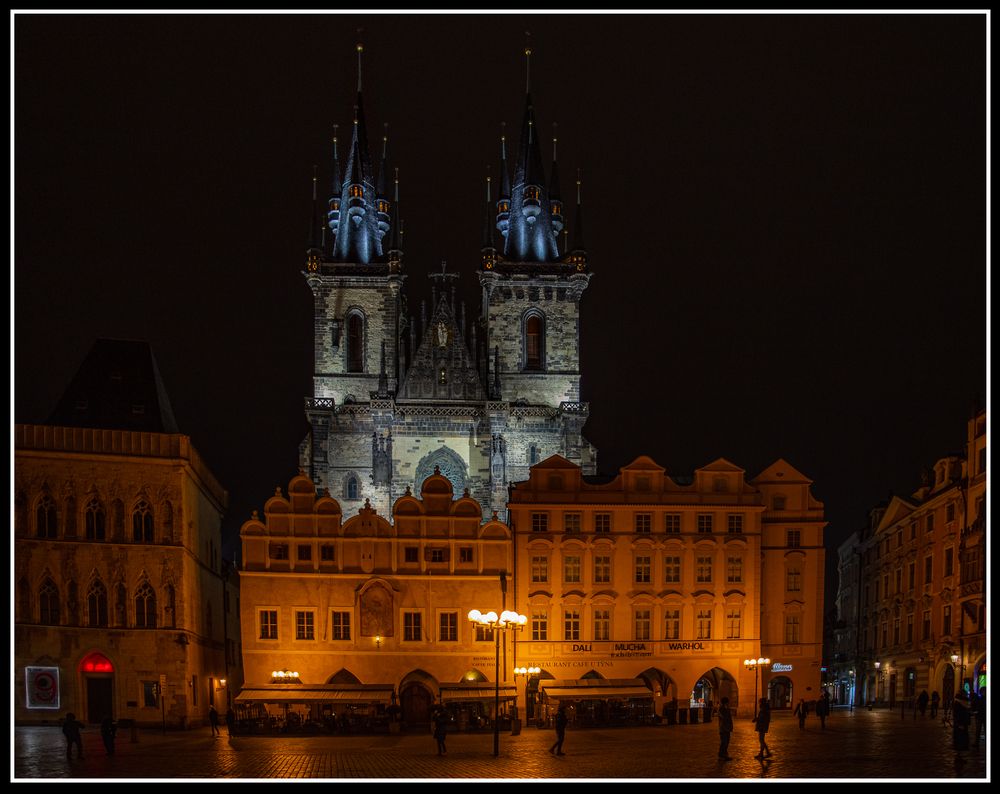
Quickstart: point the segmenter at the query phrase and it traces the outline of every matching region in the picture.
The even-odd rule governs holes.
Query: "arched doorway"
[[[791,708],[793,696],[793,687],[791,679],[786,676],[779,676],[769,680],[767,696],[771,709],[787,709]]]
[[[433,693],[422,683],[416,681],[412,681],[402,686],[400,693],[400,702],[403,723],[409,727],[417,725],[425,725],[430,723],[434,699]]]
[[[111,661],[101,653],[94,652],[84,658],[79,667],[79,671],[82,675],[86,700],[86,718],[89,723],[99,723],[107,716],[115,717],[113,705],[113,687],[114,667]]]
[[[734,710],[738,707],[738,687],[736,681],[730,674],[720,667],[713,667],[704,672],[695,683],[690,695],[689,707],[691,712],[690,716],[692,721],[698,720],[700,711],[701,720],[710,721],[716,704],[721,702],[721,697],[729,697],[729,707]]]

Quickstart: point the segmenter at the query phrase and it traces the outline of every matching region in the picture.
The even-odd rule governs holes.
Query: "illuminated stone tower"
[[[485,510],[505,515],[508,483],[527,477],[529,466],[556,452],[593,473],[596,453],[581,433],[589,411],[580,400],[579,303],[590,277],[583,245],[579,238],[570,254],[560,255],[559,234],[564,229],[553,142],[553,168],[546,183],[532,100],[528,93],[511,188],[505,139],[502,143],[500,198],[494,205],[488,181],[480,276],[483,306],[478,318],[467,324],[464,303],[455,302],[458,275],[444,264],[431,275],[431,306],[422,301],[419,317],[407,310],[398,176],[389,197],[388,134],[383,136],[380,166],[376,174],[369,153],[360,79],[362,47],[358,44],[358,88],[350,146],[342,172],[336,129],[333,144],[333,182],[325,224],[320,223],[314,176],[314,219],[304,275],[313,295],[315,340],[313,393],[305,402],[311,430],[299,449],[302,467],[320,488],[327,488],[350,516],[367,503],[387,517],[394,501],[407,492],[420,493],[421,482],[437,470],[450,480],[456,499],[467,491]],[[495,244],[494,227],[504,240]]]

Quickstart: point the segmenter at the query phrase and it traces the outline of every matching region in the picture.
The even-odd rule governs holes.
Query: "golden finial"
[[[531,36],[530,31],[526,31],[526,43],[525,47],[526,65],[526,93],[530,93],[530,57],[532,53],[530,37]]]

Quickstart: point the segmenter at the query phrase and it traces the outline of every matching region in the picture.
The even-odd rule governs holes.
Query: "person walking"
[[[932,694],[930,700],[930,715],[931,719],[936,718],[937,713],[940,703],[940,697],[939,693],[935,690]]]
[[[928,705],[929,697],[926,690],[922,690],[917,699],[917,709],[921,718],[925,717],[925,713]]]
[[[440,756],[447,754],[445,741],[447,733],[448,714],[444,708],[439,708],[435,710],[433,717],[434,731],[433,735],[437,743],[437,754]]]
[[[804,700],[801,697],[793,712],[792,713],[798,717],[799,727],[800,731],[805,729],[805,721],[808,714],[808,707]]]
[[[66,717],[63,723],[62,731],[66,739],[67,745],[67,759],[72,759],[72,749],[74,745],[77,747],[77,757],[82,760],[83,754],[81,730],[85,727],[83,723],[77,720],[74,713],[67,713]]]
[[[959,692],[952,701],[952,715],[953,749],[957,751],[967,750],[969,746],[969,728],[971,720],[971,715],[967,697],[964,692]]]
[[[555,743],[549,748],[549,752],[555,755],[561,756],[566,754],[562,750],[568,719],[566,713],[566,708],[564,704],[560,704],[559,708],[554,721],[555,725],[556,739]]]
[[[213,738],[222,734],[219,725],[219,715],[213,703],[209,705],[209,720],[212,731]]]
[[[117,726],[111,715],[107,715],[102,721],[100,727],[100,731],[102,740],[106,749],[106,754],[111,757],[115,752],[115,738]]]
[[[821,730],[825,730],[825,721],[831,710],[829,694],[824,692],[822,697],[817,701],[816,708],[816,714],[820,721],[821,725]]]
[[[761,760],[768,758],[772,755],[766,742],[766,733],[768,732],[771,716],[769,704],[766,698],[760,699],[759,712],[753,721],[755,724],[758,735],[760,752],[754,758]]]
[[[729,707],[729,697],[723,697],[718,712],[720,743],[718,754],[718,758],[725,761],[732,760],[728,753],[728,747],[734,727],[732,712]]]
[[[227,711],[225,717],[227,728],[227,733],[229,737],[233,736],[236,719],[234,710],[230,707]]]

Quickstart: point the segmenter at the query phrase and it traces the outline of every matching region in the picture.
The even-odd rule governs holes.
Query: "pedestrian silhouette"
[[[214,705],[209,705],[209,720],[213,737],[222,734],[219,726],[219,715]]]
[[[720,760],[732,760],[728,753],[728,747],[734,727],[732,712],[729,707],[729,697],[722,697],[718,715],[720,742],[718,756]]]
[[[447,754],[445,741],[447,733],[448,714],[444,708],[437,708],[432,716],[434,727],[434,737],[437,743],[437,752],[438,756]]]
[[[981,733],[985,740],[986,718],[986,687],[981,687],[978,693],[974,697],[974,701],[972,707],[975,723],[975,743],[978,744]]]
[[[969,728],[971,720],[971,715],[967,697],[964,692],[960,692],[953,700],[952,709],[953,749],[957,751],[967,750],[969,746]]]
[[[798,718],[799,726],[800,731],[805,729],[805,721],[808,714],[808,707],[804,700],[801,697],[793,712]]]
[[[227,711],[225,716],[227,728],[227,732],[229,736],[233,736],[236,719],[236,717],[233,709],[230,707]]]
[[[82,758],[83,754],[81,730],[85,727],[83,723],[77,720],[74,713],[67,713],[66,717],[63,723],[62,731],[66,739],[67,745],[66,753],[68,759],[72,758],[72,749],[74,745],[77,747],[77,754],[78,758]]]
[[[825,723],[827,716],[829,716],[831,708],[829,694],[824,692],[822,697],[817,701],[816,708],[816,714],[820,721],[822,730],[825,730]]]
[[[926,690],[922,690],[917,699],[917,708],[921,717],[924,717],[928,704],[929,697]]]
[[[931,694],[930,705],[931,710],[930,714],[931,718],[936,718],[936,717],[940,703],[940,695],[936,690]]]
[[[755,724],[755,729],[758,734],[760,753],[754,757],[760,760],[771,757],[772,755],[766,742],[766,733],[768,732],[771,716],[771,712],[767,698],[760,700],[759,711],[753,721]]]
[[[117,728],[117,724],[113,719],[111,715],[106,715],[102,721],[100,727],[101,737],[105,747],[108,756],[114,755],[115,751],[115,737]]]
[[[566,754],[562,750],[567,723],[566,706],[561,704],[555,718],[555,723],[556,741],[549,749],[550,753],[561,756]]]

